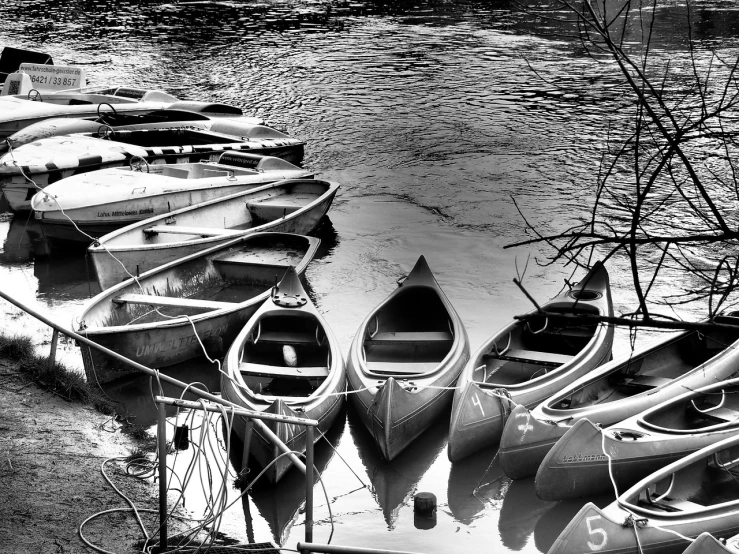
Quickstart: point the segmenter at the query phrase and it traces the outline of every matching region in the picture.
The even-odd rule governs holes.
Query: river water
[[[50,52],[57,64],[84,65],[91,84],[118,83],[162,89],[186,99],[212,99],[238,105],[307,142],[305,164],[322,178],[339,181],[342,187],[321,231],[322,249],[307,271],[313,298],[347,351],[355,330],[368,312],[390,292],[422,253],[465,323],[473,350],[508,320],[532,306],[511,280],[526,269],[523,282],[532,295],[542,301],[556,294],[572,271],[562,266],[540,267],[534,262],[549,253],[538,247],[503,249],[507,245],[531,236],[516,206],[544,233],[560,230],[587,214],[609,123],[623,116],[631,104],[613,67],[586,56],[577,42],[565,38],[568,30],[517,12],[505,1],[328,2],[324,0],[286,2],[186,1],[169,3],[96,0],[66,2],[10,0],[0,7],[0,44]],[[424,552],[493,551],[545,552],[583,502],[550,503],[536,499],[532,479],[510,482],[494,461],[494,450],[453,465],[446,460],[446,421],[441,421],[396,462],[385,464],[351,411],[332,435],[339,455],[324,447],[318,455],[331,505],[334,543]],[[34,221],[7,213],[0,224],[4,245],[0,260],[0,287],[66,325],[97,290],[83,257],[33,259],[28,238]],[[275,490],[256,490],[243,508],[230,511],[220,530],[234,540],[275,541],[293,549],[303,535],[301,479],[294,475]],[[734,56],[739,16],[730,2],[696,2],[690,16],[700,60],[711,47]],[[686,5],[678,0],[661,3],[652,48],[656,58],[686,65]],[[48,351],[49,330],[19,310],[3,304],[3,328],[33,334],[41,351]],[[154,422],[146,382],[133,382],[116,392],[142,424]],[[634,302],[624,263],[609,264],[617,312]],[[413,518],[413,493],[434,492],[440,505],[435,523]],[[329,512],[318,487],[315,542],[326,542],[331,532]],[[63,341],[59,350],[65,364],[81,368],[79,353],[72,341]],[[187,374],[218,389],[212,368],[196,363]],[[614,350],[625,353],[629,341],[620,332]]]

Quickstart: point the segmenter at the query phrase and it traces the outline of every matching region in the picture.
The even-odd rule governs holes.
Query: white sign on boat
[[[18,72],[9,75],[3,87],[2,95],[28,94],[32,88],[42,92],[48,92],[79,88],[86,86],[86,71],[80,67],[38,64],[32,63],[21,63]]]

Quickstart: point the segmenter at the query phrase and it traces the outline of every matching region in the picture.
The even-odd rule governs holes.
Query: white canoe
[[[320,241],[315,238],[283,233],[254,233],[161,266],[100,293],[88,302],[73,323],[74,330],[89,339],[150,368],[169,366],[203,354],[203,345],[211,356],[221,356],[255,311],[268,297],[275,282],[293,265],[300,275],[315,254]],[[81,349],[86,374],[89,382],[108,382],[136,370],[101,353],[93,348],[82,345]]]
[[[36,192],[55,182],[73,175],[111,167],[126,165],[136,156],[142,158],[150,165],[170,163],[195,163],[203,160],[216,161],[223,152],[234,150],[279,157],[297,165],[303,160],[304,142],[287,136],[249,139],[234,135],[198,129],[165,129],[153,128],[144,130],[121,130],[111,134],[105,132],[56,136],[38,140],[11,150],[0,158],[0,186],[13,211],[31,211],[30,200]]]
[[[317,420],[319,424],[314,437],[315,442],[331,427],[343,405],[346,380],[344,360],[337,340],[323,317],[312,303],[293,268],[290,268],[274,288],[269,299],[263,303],[234,340],[225,358],[221,380],[221,391],[224,398],[249,410]],[[265,476],[272,482],[278,481],[293,464],[284,456],[276,460],[278,453],[273,443],[254,428],[250,443],[249,457],[255,459],[261,468],[269,468]],[[306,452],[306,429],[292,424],[276,422],[266,422],[268,426],[293,452]],[[243,443],[246,439],[247,419],[238,415],[233,421],[233,431]]]
[[[227,241],[235,237],[260,231],[286,232],[304,234],[312,232],[329,209],[339,187],[338,183],[313,179],[281,181],[148,219],[105,235],[88,248],[101,288],[107,288],[124,279],[159,265]]]
[[[228,151],[220,156],[218,162],[175,164],[139,165],[137,171],[126,166],[99,170],[69,177],[46,187],[30,200],[36,218],[41,224],[45,238],[50,241],[81,243],[86,248],[92,240],[122,227],[158,215],[286,179],[311,177],[311,173],[280,158]]]

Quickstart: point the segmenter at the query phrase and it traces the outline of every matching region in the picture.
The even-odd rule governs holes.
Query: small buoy
[[[297,353],[294,347],[290,345],[283,345],[282,349],[283,353],[283,358],[286,366],[291,367],[297,367]]]
[[[419,492],[414,497],[414,512],[419,515],[430,517],[434,515],[437,507],[437,501],[436,497],[433,493],[425,492]]]

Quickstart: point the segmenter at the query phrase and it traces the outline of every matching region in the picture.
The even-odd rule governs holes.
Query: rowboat
[[[624,356],[603,365],[546,399],[531,410],[521,405],[514,408],[504,428],[500,442],[500,461],[507,475],[515,479],[534,476],[542,461],[551,448],[578,420],[586,418],[595,425],[610,426],[684,392],[712,384],[729,378],[739,366],[739,354],[738,350],[739,329],[716,329],[707,331],[684,331],[644,346]],[[731,321],[727,316],[721,316],[717,321]]]
[[[688,455],[651,474],[630,488],[602,510],[590,502],[581,508],[550,548],[549,554],[562,554],[582,551],[612,553],[641,552],[675,554],[683,552],[692,540],[705,531],[717,538],[733,537],[739,533],[739,484],[736,473],[739,462],[739,435],[735,435]]]
[[[337,340],[325,320],[315,307],[306,293],[294,268],[289,268],[281,280],[272,290],[269,297],[248,321],[235,338],[225,357],[221,382],[221,393],[224,398],[249,410],[317,420],[318,424],[314,438],[315,442],[330,428],[343,406],[346,377],[344,360]],[[269,440],[243,416],[235,416],[232,429],[242,443],[250,442],[248,453],[266,471],[265,476],[270,482],[277,482],[293,464],[288,457],[282,456],[276,446]],[[307,435],[305,427],[282,422],[264,422],[293,452],[305,452]]]
[[[707,532],[702,532],[683,552],[683,554],[735,554],[739,553],[739,536],[732,537],[728,539],[718,540],[714,536]]]
[[[347,369],[349,388],[356,392],[350,396],[364,424],[370,431],[383,456],[388,460],[392,460],[426,429],[449,406],[453,387],[469,355],[468,337],[462,321],[436,281],[425,259],[422,255],[405,280],[377,307],[367,317],[360,326],[350,347]]]
[[[261,304],[268,298],[275,282],[292,265],[301,274],[315,254],[320,240],[299,235],[279,233],[254,233],[205,250],[156,268],[102,292],[90,300],[73,323],[74,330],[89,339],[147,367],[158,368],[172,365],[202,355],[204,350],[211,356],[221,355]],[[82,344],[81,348],[85,371],[89,382],[108,382],[137,370]]]
[[[99,115],[94,118],[49,118],[29,125],[7,137],[0,147],[0,152],[4,152],[9,148],[15,148],[34,141],[55,136],[82,133],[94,133],[100,131],[102,126],[107,133],[125,130],[163,128],[186,128],[199,129],[247,137],[285,137],[283,133],[265,125],[263,119],[245,116],[239,108],[233,108],[233,113],[225,114],[232,111],[230,106],[199,103],[193,103],[192,110],[183,109],[190,103],[181,102],[178,109],[171,108],[146,111],[125,112],[118,113],[112,105],[102,104],[98,106]],[[215,113],[193,110],[209,110],[222,110]]]
[[[49,137],[25,144],[0,156],[0,184],[12,211],[31,211],[30,200],[36,192],[57,181],[78,174],[111,167],[130,165],[133,157],[140,158],[145,170],[153,165],[171,163],[175,164],[200,162],[204,159],[216,162],[224,151],[246,151],[267,156],[277,156],[291,163],[298,164],[302,161],[304,142],[287,136],[252,139],[234,135],[198,129],[163,129],[155,128],[142,130],[122,130],[109,133],[105,131]]]
[[[160,90],[115,85],[99,86],[87,86],[83,83],[75,88],[68,86],[62,90],[45,90],[36,84],[31,87],[19,86],[12,94],[0,95],[0,138],[8,137],[31,125],[50,118],[96,119],[106,112],[114,112],[119,115],[128,114],[142,114],[150,111],[169,108],[218,116],[219,115],[230,117],[243,115],[242,110],[238,107],[217,102],[201,101],[186,101]],[[10,73],[6,80],[28,78],[21,73]],[[60,66],[51,66],[52,70],[59,70]],[[82,72],[77,68],[70,67],[71,70],[77,69],[78,74]],[[24,69],[24,73],[29,73],[28,69]]]
[[[72,176],[50,185],[32,197],[31,206],[47,240],[75,244],[86,248],[92,240],[127,225],[133,224],[145,219],[285,179],[310,177],[311,173],[279,158],[239,152],[227,152],[220,155],[217,162],[147,165],[140,171],[127,167],[108,168]]]
[[[181,209],[128,226],[103,236],[87,250],[102,288],[107,288],[133,274],[237,237],[259,231],[274,231],[307,234],[314,230],[329,209],[339,187],[338,183],[313,179],[285,180]]]
[[[477,350],[462,372],[454,397],[450,426],[448,457],[453,463],[483,448],[497,445],[509,415],[517,404],[531,408],[568,384],[591,371],[610,358],[613,339],[613,327],[608,324],[579,323],[556,325],[539,316],[540,324],[515,320],[496,333]],[[612,316],[612,304],[608,273],[603,265],[598,261],[579,283],[542,306],[542,310],[573,315]]]
[[[603,430],[586,419],[579,420],[553,447],[543,461],[536,475],[536,489],[539,497],[550,500],[559,500],[593,495],[612,490],[611,478],[622,491],[655,470],[690,453],[717,442],[728,436],[736,435],[739,430],[739,379],[720,382],[694,391],[684,387],[682,393],[657,405]]]

